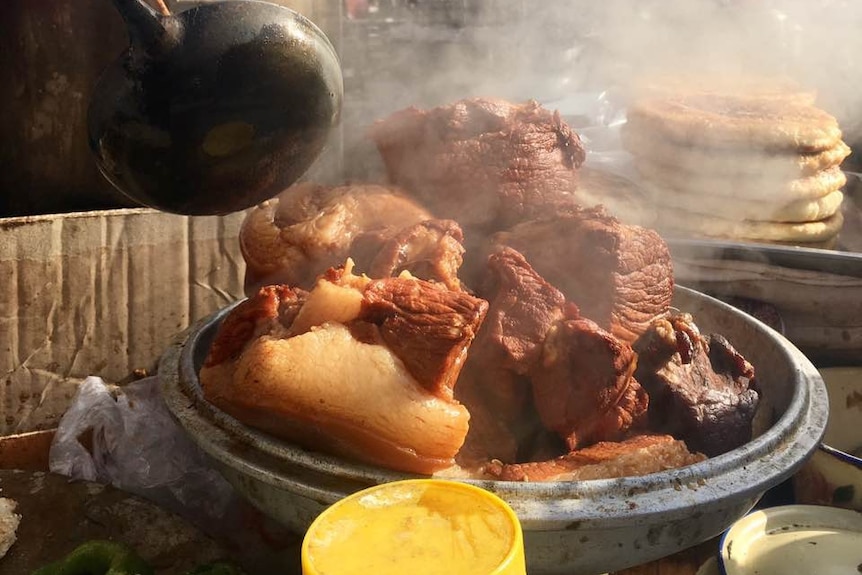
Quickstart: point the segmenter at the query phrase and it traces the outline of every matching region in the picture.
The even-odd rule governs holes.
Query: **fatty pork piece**
[[[458,274],[463,261],[464,249],[463,245],[464,239],[460,226],[454,220],[440,220],[434,219],[420,222],[402,229],[390,237],[380,246],[368,267],[368,275],[373,278],[395,277],[405,270],[422,279],[438,281],[453,290],[463,289]],[[372,252],[373,247],[359,250],[366,253]]]
[[[350,185],[334,187],[303,183],[292,186],[274,198],[263,203],[249,211],[242,225],[239,236],[241,252],[246,263],[245,290],[250,297],[263,285],[284,284],[309,289],[320,275],[329,268],[341,264],[349,256],[359,263],[362,270],[388,239],[404,228],[431,218],[431,214],[401,193],[397,188],[372,185]]]
[[[711,457],[738,447],[751,439],[752,423],[759,401],[759,395],[756,388],[754,367],[722,336],[715,334],[702,336],[689,314],[674,313],[667,317],[655,320],[647,331],[633,345],[639,356],[636,377],[648,391],[651,399],[650,414],[651,428],[674,436],[685,441],[690,448],[702,452]]]
[[[668,312],[672,298],[674,284],[671,257],[666,243],[655,231],[637,226],[623,224],[600,208],[569,209],[557,215],[521,223],[492,237],[492,251],[502,244],[518,250],[539,274],[563,293],[567,300],[577,305],[582,316],[590,319],[624,342],[631,343],[646,330],[653,319]]]
[[[501,100],[476,98],[464,100],[428,110],[410,108],[399,111],[372,126],[371,135],[381,155],[390,181],[404,188],[438,217],[455,219],[466,228],[500,229],[531,216],[534,210],[545,211],[548,205],[573,202],[572,191],[577,185],[578,169],[585,159],[585,151],[577,134],[554,112],[547,110],[534,101],[518,104]]]
[[[494,479],[509,481],[572,481],[639,476],[694,464],[707,458],[702,454],[690,452],[684,442],[675,439],[669,435],[644,434],[631,437],[620,442],[601,442],[550,460],[526,463],[508,464],[493,460],[485,469],[485,473]]]
[[[398,470],[426,474],[451,466],[468,433],[469,411],[453,397],[453,389],[471,344],[487,310],[487,303],[460,290],[406,276],[376,280],[352,274],[352,261],[341,270],[329,270],[308,293],[282,286],[265,287],[232,311],[221,325],[199,377],[207,400],[243,422],[304,447]]]
[[[629,345],[619,340],[589,319],[566,319],[552,326],[544,342],[541,361],[532,372],[532,388],[535,405],[543,424],[563,437],[570,451],[601,441],[616,441],[624,438],[629,431],[645,425],[650,398],[634,376],[638,357]]]
[[[490,301],[488,313],[470,353],[456,391],[456,397],[468,407],[472,416],[470,430],[459,460],[487,461],[490,457],[512,462],[519,459],[523,447],[541,435],[542,429],[533,405],[531,386],[528,374],[539,361],[546,334],[556,322],[564,319],[566,310],[577,315],[577,310],[567,308],[564,296],[534,271],[519,252],[509,248],[503,248],[488,258],[485,278],[480,294]]]

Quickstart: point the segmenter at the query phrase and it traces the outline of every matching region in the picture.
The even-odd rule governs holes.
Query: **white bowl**
[[[791,477],[817,447],[825,429],[828,405],[824,383],[814,366],[785,338],[755,319],[715,299],[678,286],[674,300],[675,307],[692,313],[702,331],[723,333],[755,366],[762,395],[753,440],[737,449],[690,466],[637,477],[585,481],[535,482],[470,481],[497,494],[513,507],[523,525],[528,571],[531,575],[558,573],[568,575],[604,573],[648,562],[715,537],[751,510],[766,490]],[[344,496],[375,484],[416,476],[352,463],[328,455],[307,451],[248,427],[204,401],[197,375],[219,323],[229,311],[229,307],[189,328],[165,353],[159,368],[166,404],[191,437],[211,457],[228,480],[259,509],[301,533],[322,510]]]
[[[807,574],[858,573],[862,556],[862,514],[854,511],[822,506],[798,505],[789,505],[769,508],[752,513],[735,523],[722,538],[718,558],[718,568],[723,575],[782,575],[794,573]]]
[[[829,417],[823,441],[810,459],[793,478],[794,492],[796,502],[849,508],[862,511],[862,433],[862,367],[821,368],[821,374],[825,382],[829,399]]]

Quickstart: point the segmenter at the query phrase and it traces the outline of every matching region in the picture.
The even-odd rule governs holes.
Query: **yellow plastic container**
[[[490,492],[472,485],[446,480],[419,479],[387,483],[358,492],[332,505],[313,522],[304,538],[301,553],[302,575],[526,575],[522,529],[516,515],[506,502]]]

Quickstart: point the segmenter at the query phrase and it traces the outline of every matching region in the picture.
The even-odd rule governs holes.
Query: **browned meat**
[[[633,375],[637,359],[631,347],[600,328],[595,322],[587,319],[561,321],[552,327],[545,341],[541,363],[537,365],[532,374],[532,389],[536,408],[545,426],[558,433],[572,450],[600,441],[616,441],[625,436],[627,432],[645,422],[649,398]]]
[[[560,292],[541,278],[518,252],[508,247],[488,258],[485,278],[480,294],[490,301],[488,313],[473,346],[455,392],[456,398],[470,410],[471,421],[460,464],[495,458],[510,462],[532,453],[536,448],[533,444],[543,429],[533,405],[529,379],[526,375],[539,360],[545,335],[553,324],[564,317],[565,300]]]
[[[456,397],[473,413],[483,414],[472,422],[465,446],[470,450],[508,461],[515,461],[519,446],[541,426],[532,404],[530,382],[526,375],[539,360],[545,337],[553,324],[564,318],[565,301],[562,294],[538,275],[518,252],[507,247],[488,257],[485,282],[480,294],[490,300],[490,306],[482,328],[472,347],[465,371],[457,386]]]
[[[570,203],[577,180],[577,169],[585,160],[585,152],[577,135],[560,119],[559,115],[543,108],[535,101],[520,104],[488,99],[469,99],[429,110],[411,108],[400,111],[377,123],[371,131],[371,136],[381,154],[390,179],[416,197],[438,217],[456,219],[462,226],[498,229],[530,217],[535,209],[543,210],[547,204]]]
[[[398,189],[374,185],[351,185],[332,187],[304,183],[290,187],[276,197],[252,209],[244,220],[239,237],[241,251],[246,264],[245,289],[249,296],[263,285],[283,284],[310,289],[317,277],[329,267],[342,265],[348,256],[356,258],[361,270],[365,268],[364,254],[369,262],[386,240],[402,228],[431,218],[430,213],[400,193]]]
[[[464,444],[455,459],[461,467],[477,470],[490,459],[497,459],[508,462],[517,461],[520,444],[518,421],[525,416],[529,390],[527,382],[519,382],[517,386],[508,381],[500,389],[510,392],[515,390],[527,392],[519,395],[490,397],[484,393],[487,374],[471,369],[471,360],[468,359],[467,365],[461,373],[455,388],[455,398],[470,412],[470,424]],[[514,377],[510,372],[501,372],[500,375],[507,378]],[[500,405],[509,412],[502,412],[496,408]],[[513,406],[519,410],[516,414],[512,413]]]
[[[477,346],[473,353],[488,355],[491,362],[521,374],[527,374],[539,360],[545,338],[552,325],[565,317],[566,302],[563,294],[538,274],[518,251],[507,247],[503,247],[488,258],[488,278],[481,293],[489,299],[491,304],[482,335],[482,344]],[[577,309],[568,309],[570,317],[577,317]]]
[[[236,306],[227,316],[220,326],[218,336],[212,344],[204,365],[211,366],[237,359],[248,342],[262,334],[276,331],[277,323],[286,330],[292,324],[307,295],[303,290],[294,289],[284,285],[276,285],[262,288],[254,295]]]
[[[666,244],[656,232],[638,226],[624,225],[600,208],[580,210],[573,209],[551,218],[544,218],[522,223],[507,231],[494,234],[492,244],[509,246],[519,251],[539,274],[564,294],[567,300],[577,305],[582,316],[589,318],[621,340],[630,343],[643,333],[654,318],[667,312],[671,302],[674,282],[670,254]]]
[[[517,464],[504,464],[496,460],[485,468],[485,472],[495,479],[510,481],[565,481],[637,476],[685,466],[704,460],[704,455],[690,452],[684,443],[668,435],[638,435],[620,442],[601,442],[551,460]]]
[[[421,280],[398,277],[371,281],[364,291],[359,320],[378,325],[383,342],[404,363],[406,368],[424,388],[441,398],[452,399],[455,383],[467,357],[467,351],[479,330],[488,308],[488,302],[461,291],[450,290],[440,285]]]
[[[666,318],[655,320],[648,330],[633,346],[639,355],[636,377],[648,391],[651,399],[650,420],[652,429],[671,434],[685,441],[691,449],[700,451],[711,457],[738,447],[751,439],[753,418],[760,400],[755,383],[753,366],[720,335],[702,336],[689,314],[674,314]]]
[[[441,284],[405,277],[374,280],[353,274],[349,264],[341,269],[326,272],[307,295],[293,299],[291,289],[281,286],[267,288],[229,314],[217,333],[211,354],[199,376],[206,400],[249,425],[308,448],[406,472],[429,474],[452,466],[467,434],[470,416],[466,408],[451,397],[453,386],[488,304],[459,290],[448,290]]]
[[[463,261],[463,234],[459,225],[453,220],[427,220],[402,229],[385,241],[368,267],[368,276],[375,278],[393,277],[405,270],[422,279],[442,282],[450,289],[457,290],[462,288],[458,273]]]

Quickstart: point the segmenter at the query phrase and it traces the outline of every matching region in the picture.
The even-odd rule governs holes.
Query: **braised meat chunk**
[[[523,375],[529,373],[540,359],[542,346],[551,326],[565,317],[566,313],[575,318],[578,314],[577,309],[566,304],[564,295],[535,271],[522,254],[511,248],[505,246],[488,258],[488,276],[480,293],[491,301],[488,317],[484,326],[482,343],[478,344],[475,353],[491,355],[494,363]]]
[[[543,108],[535,101],[518,104],[494,99],[470,99],[428,110],[409,108],[398,112],[374,125],[370,133],[381,155],[390,180],[408,191],[438,217],[455,219],[466,228],[499,229],[530,217],[534,210],[544,210],[547,204],[570,203],[577,181],[577,169],[585,159],[585,152],[579,138],[560,118],[559,114]]]
[[[462,287],[458,273],[463,261],[464,249],[463,245],[464,239],[460,226],[453,220],[442,220],[432,219],[408,226],[395,233],[382,244],[368,267],[368,276],[375,278],[393,277],[406,270],[414,276],[428,280],[439,281],[451,289],[456,290]]]
[[[563,295],[536,273],[517,251],[505,247],[489,257],[480,294],[491,302],[481,330],[472,346],[465,370],[458,384],[456,396],[474,415],[465,445],[467,452],[513,461],[518,457],[519,447],[528,443],[527,438],[541,432],[541,424],[533,408],[531,385],[528,375],[540,360],[545,338],[552,325],[564,318],[567,307]]]
[[[254,427],[303,446],[402,471],[427,474],[452,466],[467,434],[470,413],[453,396],[453,386],[487,309],[487,302],[459,290],[448,290],[444,285],[407,277],[374,280],[353,274],[351,261],[343,268],[326,272],[309,293],[301,296],[285,286],[262,289],[259,295],[234,310],[222,323],[199,378],[207,401]]]
[[[485,469],[485,473],[496,479],[510,481],[561,481],[586,480],[616,477],[639,476],[693,464],[705,459],[704,455],[690,452],[685,443],[667,435],[643,434],[618,442],[601,442],[550,460],[516,464],[505,464],[499,461],[493,461]]]
[[[596,323],[588,319],[565,320],[553,326],[544,343],[542,360],[532,375],[532,388],[536,408],[545,426],[559,434],[571,450],[602,441],[615,441],[623,438],[629,430],[645,423],[649,398],[634,376],[637,357],[631,347],[600,328]]]
[[[753,418],[759,402],[754,370],[751,364],[720,335],[701,335],[690,314],[674,313],[668,317],[654,321],[647,332],[632,345],[638,353],[638,365],[635,376],[650,394],[650,424],[652,429],[671,434],[685,441],[689,447],[711,457],[738,447],[751,439]]]
[[[331,187],[302,182],[289,188],[274,198],[252,209],[245,218],[239,236],[241,251],[246,264],[245,288],[247,295],[252,295],[263,285],[282,284],[309,289],[320,275],[329,268],[343,263],[347,257],[352,257],[363,271],[388,239],[403,228],[431,218],[427,210],[406,197],[396,188],[368,184]]]
[[[467,351],[472,343],[488,309],[488,302],[461,291],[450,290],[441,285],[409,278],[396,277],[383,280],[373,280],[365,288],[358,321],[377,324],[383,343],[403,362],[407,369],[422,386],[437,396],[452,399],[455,383],[467,357]]]
[[[623,341],[630,343],[646,330],[651,321],[669,310],[674,285],[671,258],[667,245],[655,231],[636,226],[623,224],[600,208],[568,210],[554,217],[537,219],[517,225],[509,230],[495,234],[492,239],[493,244],[509,246],[519,251],[539,274],[564,294],[567,300],[577,305],[583,317],[587,317]]]
[[[302,290],[283,285],[275,285],[262,288],[251,297],[240,303],[229,313],[220,326],[218,336],[211,345],[205,366],[212,366],[237,359],[249,342],[263,334],[282,332],[288,329],[294,321],[308,294]]]

